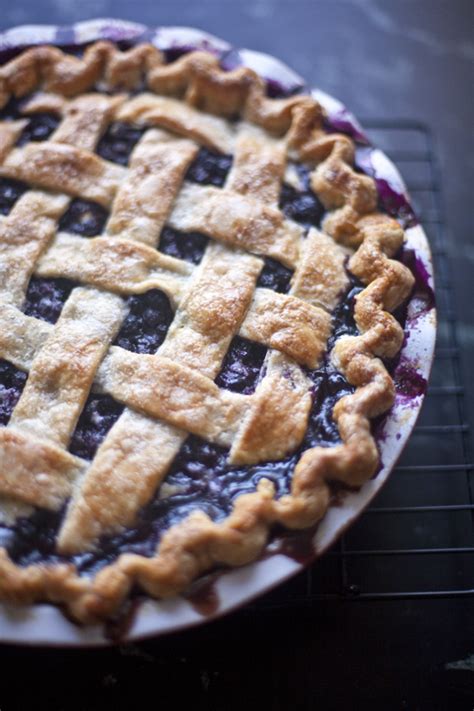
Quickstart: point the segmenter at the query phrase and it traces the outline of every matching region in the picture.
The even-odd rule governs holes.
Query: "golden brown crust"
[[[250,251],[256,254],[270,256],[291,267],[297,263],[300,237],[303,231],[299,226],[286,220],[281,212],[275,208],[263,204],[251,198],[230,191],[190,184],[183,187],[177,199],[169,221],[172,226],[181,231],[199,231],[231,246]]]
[[[29,143],[25,148],[17,148],[11,151],[0,167],[0,175],[29,183],[34,186],[57,192],[65,191],[69,195],[97,202],[105,207],[110,206],[125,172],[122,167],[104,161],[92,153],[69,145],[47,141],[40,144]]]
[[[164,225],[183,179],[187,168],[197,153],[197,146],[188,140],[180,140],[163,142],[158,131],[148,131],[132,153],[128,177],[119,188],[114,201],[112,215],[107,226],[108,234],[134,241],[156,246],[158,242],[161,230]]]
[[[348,284],[344,266],[346,248],[354,249],[348,268],[367,286],[358,297],[354,314],[361,335],[338,339],[330,358],[356,390],[338,402],[333,412],[343,444],[329,449],[313,448],[303,453],[294,471],[291,494],[275,500],[272,483],[262,480],[255,493],[238,497],[230,517],[216,524],[199,510],[166,532],[153,559],[125,553],[92,578],[80,577],[72,565],[18,567],[0,549],[0,598],[25,603],[41,600],[64,603],[76,619],[88,623],[112,615],[136,583],[154,597],[176,594],[213,564],[242,565],[259,555],[275,522],[299,529],[316,523],[328,509],[330,480],[360,487],[375,471],[379,454],[370,431],[370,419],[388,409],[393,401],[393,383],[380,358],[394,355],[401,346],[402,331],[390,313],[410,293],[413,275],[392,257],[403,242],[403,232],[395,221],[375,212],[376,192],[373,180],[353,171],[354,146],[346,136],[324,133],[322,108],[311,98],[267,99],[263,80],[245,67],[224,73],[213,56],[196,51],[167,66],[156,49],[145,44],[121,54],[111,43],[97,42],[79,60],[49,46],[30,49],[0,69],[0,102],[41,89],[26,111],[55,110],[63,122],[47,143],[12,148],[24,124],[21,120],[0,128],[0,174],[52,191],[93,200],[112,209],[106,236],[87,241],[67,235],[54,236],[54,227],[69,198],[40,191],[27,193],[0,226],[1,244],[0,320],[9,333],[0,332],[0,353],[35,374],[35,363],[48,348],[61,351],[59,373],[73,389],[83,385],[77,401],[82,402],[93,380],[130,406],[113,427],[88,470],[82,474],[83,463],[43,438],[51,429],[46,421],[28,440],[18,428],[26,422],[27,410],[21,402],[8,427],[0,429],[0,493],[56,509],[75,489],[58,541],[63,553],[88,549],[104,533],[130,523],[163,478],[188,430],[231,445],[231,461],[238,463],[281,457],[301,443],[310,407],[309,384],[298,363],[315,367],[327,341],[330,315]],[[178,311],[158,356],[139,356],[112,348],[102,361],[103,342],[111,341],[120,308],[119,296],[97,292],[98,305],[105,299],[116,315],[109,320],[107,333],[91,327],[92,341],[81,345],[82,333],[76,334],[80,359],[67,348],[79,370],[69,369],[62,348],[72,341],[61,338],[61,326],[37,325],[18,311],[31,272],[74,277],[106,290],[129,294],[156,286],[168,292]],[[304,240],[302,228],[283,218],[276,204],[287,155],[311,165],[311,185],[330,212],[320,233],[313,229]],[[250,398],[220,391],[213,382],[232,337],[240,331],[273,347],[266,360],[266,374]],[[209,246],[202,264],[194,270],[152,251],[165,220],[177,229],[202,231],[223,244]],[[91,153],[111,117],[140,126],[156,126],[182,138],[150,128],[136,148],[129,170],[110,163]],[[187,184],[180,188],[184,173],[199,144],[236,155],[224,190]],[[275,258],[295,269],[289,296],[254,289],[263,261],[238,250]],[[127,91],[144,81],[150,91],[132,99],[85,94],[95,87]],[[76,405],[52,437],[64,443],[80,409]],[[36,234],[23,219],[27,206],[37,213]],[[109,506],[110,492],[129,481],[129,490]],[[36,385],[41,389],[41,378],[32,377],[25,399]],[[234,125],[224,119],[239,113],[245,120]],[[157,193],[166,197],[158,209],[154,203]],[[86,286],[77,296],[94,291]]]
[[[318,365],[326,347],[327,340],[330,334],[331,318],[327,312],[291,295],[276,294],[272,291],[264,289],[257,289],[247,317],[242,325],[241,334],[248,339],[263,343],[284,353],[299,363],[314,369]]]

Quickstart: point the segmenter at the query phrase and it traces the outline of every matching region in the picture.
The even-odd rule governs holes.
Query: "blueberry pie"
[[[47,45],[27,49],[0,68],[0,600],[24,604],[45,600],[59,604],[77,621],[88,624],[113,616],[137,589],[156,599],[178,594],[201,574],[216,567],[242,565],[258,557],[276,528],[303,529],[314,525],[325,515],[335,486],[359,487],[377,471],[378,457],[371,421],[391,408],[395,387],[386,365],[400,351],[404,331],[392,313],[410,295],[414,276],[396,257],[405,239],[401,225],[379,208],[375,181],[354,167],[354,141],[328,127],[322,107],[310,95],[271,96],[263,79],[245,66],[225,71],[213,53],[195,50],[171,58],[145,42],[126,50],[99,40],[78,56]]]

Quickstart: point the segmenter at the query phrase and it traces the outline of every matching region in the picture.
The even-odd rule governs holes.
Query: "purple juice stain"
[[[169,327],[173,319],[174,314],[167,296],[161,291],[155,289],[142,294],[130,296],[127,300],[129,311],[113,344],[131,351],[143,354],[154,354],[164,340]]]
[[[216,378],[215,382],[221,388],[244,394],[251,394],[255,389],[263,364],[267,350],[265,346],[238,336],[236,336],[232,341],[225,358],[220,372]]]
[[[389,175],[385,178],[378,173],[372,161],[373,148],[369,146],[363,146],[356,149],[355,170],[373,178],[377,188],[378,196],[378,210],[398,220],[402,227],[406,229],[418,224],[418,220],[400,184],[400,189],[397,189],[390,184]],[[393,181],[399,182],[398,175],[395,173],[391,176]],[[386,167],[386,173],[390,171],[390,167]]]
[[[27,185],[21,182],[9,179],[0,178],[0,214],[5,216],[9,214],[14,205],[21,196],[29,189]]]
[[[108,432],[123,412],[124,406],[116,401],[109,395],[91,393],[88,398],[79,419],[69,445],[69,451],[76,456],[89,460],[93,459],[99,446],[105,438]]]
[[[125,166],[128,165],[130,155],[138,142],[144,133],[145,129],[136,128],[129,124],[118,122],[111,123],[100,140],[96,150],[97,154],[106,160]]]
[[[436,305],[434,292],[430,285],[430,276],[425,265],[412,249],[403,248],[399,257],[403,264],[411,271],[415,278],[415,282],[410,301],[410,320],[413,320],[433,309]]]
[[[289,289],[293,271],[272,258],[267,257],[264,262],[264,266],[259,276],[257,283],[257,287],[267,288],[275,291],[279,293],[287,293]]]
[[[232,163],[232,156],[213,152],[206,148],[202,147],[199,151],[197,156],[188,169],[185,178],[189,181],[204,185],[211,185],[217,187],[223,187]]]
[[[17,368],[10,362],[2,359],[0,362],[0,425],[6,426],[21,395],[27,379],[27,374]]]
[[[93,237],[101,234],[108,218],[108,213],[106,209],[94,202],[78,199],[73,199],[68,208],[59,221],[58,230],[78,234],[84,237]]]
[[[412,207],[403,193],[395,190],[386,179],[375,177],[374,179],[376,183],[379,198],[378,205],[379,210],[386,213],[392,217],[396,218],[405,230],[418,224],[418,220],[414,212]]]
[[[199,264],[203,256],[209,240],[205,235],[195,232],[180,232],[166,225],[161,232],[158,250],[169,256],[191,262],[194,264]]]
[[[32,277],[29,283],[23,309],[25,314],[32,317],[52,323],[56,322],[67,299],[73,289],[77,284],[69,280],[63,279],[49,279],[36,277]]]
[[[355,118],[346,108],[343,108],[338,111],[327,116],[324,122],[324,127],[327,133],[341,133],[350,137],[358,144],[366,146],[371,143],[363,131]]]
[[[412,399],[424,395],[427,389],[427,380],[409,363],[400,360],[393,373],[393,377],[397,394],[403,398]]]

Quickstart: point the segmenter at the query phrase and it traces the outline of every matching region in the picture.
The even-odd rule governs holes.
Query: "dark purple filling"
[[[23,565],[39,563],[45,561],[59,560],[59,557],[54,554],[56,534],[59,528],[60,516],[65,512],[51,512],[44,509],[36,509],[30,516],[18,519],[13,527],[7,527],[0,524],[0,547],[6,548],[14,561]]]
[[[48,279],[32,277],[29,284],[23,309],[26,315],[52,323],[55,323],[59,317],[64,304],[76,284],[66,279]]]
[[[56,129],[60,123],[61,117],[56,114],[48,112],[41,112],[25,116],[23,112],[23,107],[27,102],[29,97],[16,98],[12,97],[6,105],[0,111],[0,121],[8,121],[22,119],[27,119],[28,123],[23,130],[18,139],[16,145],[21,146],[32,141],[36,142],[47,140]]]
[[[57,31],[56,42],[62,51],[78,58],[82,58],[88,44],[78,45],[73,43],[73,33],[71,28],[65,28],[59,27]]]
[[[5,360],[0,360],[0,425],[5,426],[9,420],[13,410],[17,403],[26,382],[27,374],[17,368],[12,364]]]
[[[75,455],[91,461],[94,457],[97,449],[111,428],[123,411],[124,406],[118,403],[111,396],[100,394],[91,394],[86,402],[70,442],[69,451]]]
[[[328,340],[327,347],[329,353],[332,349],[336,341],[342,336],[347,335],[358,335],[358,330],[354,318],[355,298],[363,290],[364,286],[355,276],[348,272],[350,280],[350,286],[345,298],[340,302],[333,315],[333,330],[331,335]]]
[[[255,342],[237,336],[232,341],[225,358],[220,372],[215,381],[219,387],[244,394],[249,394],[254,392],[267,351],[266,347]]]
[[[16,202],[28,188],[26,184],[9,179],[0,178],[0,215],[8,215]]]
[[[167,226],[163,228],[160,236],[159,251],[169,256],[188,261],[197,265],[201,260],[209,240],[205,235],[195,232],[188,233],[180,232]]]
[[[178,47],[174,47],[163,50],[164,59],[167,64],[171,63],[188,53],[194,48],[190,47],[185,47],[182,46]]]
[[[211,151],[206,148],[200,148],[197,157],[190,166],[185,176],[187,180],[204,185],[212,185],[218,187],[222,187],[232,164],[232,156],[216,153]]]
[[[51,134],[55,131],[61,120],[58,115],[51,113],[37,113],[30,116],[29,121],[22,132],[17,142],[16,146],[22,146],[32,141],[38,142],[47,140]]]
[[[411,363],[401,363],[399,362],[394,372],[393,376],[396,390],[398,395],[404,396],[411,399],[425,394],[427,387],[427,381],[420,373],[416,371]]]
[[[5,106],[0,110],[0,121],[16,120],[20,118],[24,118],[24,115],[22,115],[22,106],[26,100],[23,98],[17,98],[12,96]]]
[[[78,234],[85,237],[93,237],[98,235],[102,232],[108,217],[108,212],[103,207],[96,203],[80,199],[73,199],[68,208],[61,218],[59,224],[59,230]]]
[[[280,208],[288,218],[294,220],[307,227],[319,227],[325,211],[323,206],[313,191],[311,190],[309,182],[309,171],[302,167],[299,167],[299,171],[304,187],[303,191],[298,190],[286,183],[282,184],[279,203]]]
[[[163,341],[174,316],[167,296],[162,292],[155,289],[139,295],[130,296],[127,301],[129,311],[113,344],[137,353],[148,354],[155,353]]]
[[[97,150],[98,155],[107,160],[113,162],[126,166],[128,163],[131,152],[143,134],[145,129],[136,128],[128,124],[116,122],[110,125],[101,139],[98,145]]]
[[[270,98],[274,98],[278,99],[287,98],[294,96],[302,92],[302,87],[298,86],[290,89],[284,86],[277,81],[269,78],[266,78],[266,95]]]
[[[273,290],[280,293],[288,293],[291,278],[293,274],[292,270],[284,266],[277,261],[271,258],[265,258],[264,266],[257,282],[257,286]]]
[[[379,196],[378,203],[378,210],[387,214],[397,219],[403,228],[407,229],[417,224],[418,220],[411,205],[403,194],[394,190],[386,180],[379,178],[375,178],[376,183]]]
[[[415,282],[412,294],[410,300],[410,317],[414,319],[431,310],[435,307],[435,296],[433,290],[429,284],[430,278],[425,265],[412,249],[408,249],[404,248],[399,256],[400,260],[408,267],[415,277]],[[406,307],[405,309],[405,317],[406,315]]]

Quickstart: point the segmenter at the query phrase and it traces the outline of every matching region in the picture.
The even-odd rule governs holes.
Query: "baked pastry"
[[[26,50],[0,69],[0,212],[0,486],[0,599],[25,604],[43,600],[61,604],[78,622],[91,623],[112,616],[136,587],[157,598],[181,593],[198,575],[214,567],[243,565],[259,556],[276,526],[299,530],[317,524],[329,507],[333,485],[358,488],[377,471],[378,454],[370,422],[391,408],[395,386],[386,365],[400,351],[404,330],[391,313],[410,295],[414,276],[397,258],[405,236],[399,222],[378,209],[375,180],[355,169],[353,139],[326,126],[324,111],[315,99],[304,94],[270,98],[265,82],[249,68],[223,69],[213,53],[193,51],[172,60],[145,42],[125,51],[108,42],[95,42],[79,57],[45,45]]]

